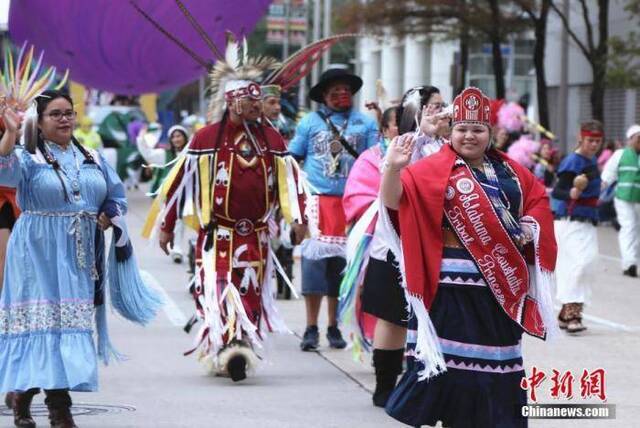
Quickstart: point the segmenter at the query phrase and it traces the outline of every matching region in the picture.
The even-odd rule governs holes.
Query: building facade
[[[359,100],[361,107],[367,101],[376,100],[376,81],[380,80],[388,94],[387,101],[398,100],[404,91],[416,85],[429,84],[439,88],[445,100],[449,102],[453,99],[453,87],[456,59],[459,54],[459,45],[457,41],[434,41],[425,36],[407,36],[400,40],[389,33],[386,37],[361,39],[358,44],[357,69],[365,81]],[[557,141],[563,151],[571,150],[577,140],[579,123],[592,118],[590,98],[592,76],[590,67],[576,44],[570,40],[568,46],[567,105],[566,121],[560,111],[561,59],[563,26],[559,18],[554,12],[550,12],[548,20],[546,55],[545,62],[550,123],[550,130],[556,132],[566,125],[566,141]],[[502,49],[508,100],[520,100],[522,96],[528,95],[529,106],[528,114],[531,119],[537,120],[537,107],[535,73],[533,62],[534,35],[524,34],[504,45]],[[605,96],[605,128],[607,139],[622,140],[627,127],[640,121],[640,90],[621,88],[607,88]],[[467,85],[478,86],[490,96],[496,96],[490,45],[481,41],[470,45],[468,70],[464,78]],[[624,8],[625,2],[621,0],[612,0],[610,4],[609,21],[609,36],[623,36],[634,28]],[[572,29],[579,37],[584,38],[586,31],[579,4],[569,1],[569,16]],[[588,1],[589,9],[592,13],[591,19],[597,37],[597,7],[594,1]]]

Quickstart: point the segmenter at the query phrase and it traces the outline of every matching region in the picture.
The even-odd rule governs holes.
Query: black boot
[[[11,401],[11,406],[7,406],[13,410],[14,420],[14,425],[19,428],[35,428],[36,424],[31,415],[30,410],[33,397],[35,395],[39,392],[39,389],[32,389],[22,392],[16,392],[8,393],[5,399],[6,402]]]
[[[48,408],[51,428],[77,428],[72,416],[71,410],[72,402],[68,390],[64,389],[60,389],[56,390],[45,390],[46,395],[45,402]]]
[[[638,277],[637,268],[637,266],[635,265],[631,265],[630,267],[623,271],[623,275],[635,278]]]
[[[13,401],[15,393],[13,392],[7,392],[4,399],[5,405],[8,409],[12,409],[13,407]]]
[[[378,407],[385,407],[388,399],[395,387],[398,376],[402,373],[402,367],[404,356],[404,348],[395,350],[388,350],[374,349],[373,354],[373,361],[376,377],[376,388],[373,397],[373,404]]]

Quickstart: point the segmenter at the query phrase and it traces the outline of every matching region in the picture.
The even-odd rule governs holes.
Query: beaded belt
[[[21,213],[24,215],[31,215],[45,217],[65,217],[72,218],[73,220],[68,230],[68,234],[74,236],[76,247],[76,258],[77,264],[80,269],[89,270],[91,279],[95,281],[99,279],[95,257],[95,242],[94,233],[97,222],[98,214],[95,212],[84,211],[70,212],[59,212],[37,211],[26,210]]]
[[[247,236],[254,232],[255,232],[267,229],[267,225],[263,222],[259,221],[253,221],[249,219],[230,220],[217,216],[215,218],[215,224],[218,226],[233,230],[241,236]]]

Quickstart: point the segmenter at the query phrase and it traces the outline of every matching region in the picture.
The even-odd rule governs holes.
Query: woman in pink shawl
[[[395,260],[386,243],[388,239],[377,226],[378,196],[381,175],[380,170],[389,142],[399,134],[409,133],[415,134],[419,143],[414,152],[415,160],[438,151],[444,142],[443,136],[448,134],[449,118],[441,114],[444,104],[438,89],[430,86],[420,86],[407,91],[397,109],[387,109],[382,118],[382,133],[384,137],[380,144],[364,152],[355,163],[348,178],[343,199],[347,223],[356,223],[351,230],[347,247],[348,268],[340,291],[340,320],[347,324],[346,318],[357,318],[358,328],[352,329],[354,349],[368,348],[367,315],[377,318],[373,335],[373,362],[376,373],[376,389],[373,396],[374,405],[383,407],[394,387],[402,369],[407,331],[407,305],[403,290],[399,283],[399,272],[395,265]],[[359,302],[356,295],[360,292],[359,284],[363,284]],[[364,314],[358,312],[360,303]]]

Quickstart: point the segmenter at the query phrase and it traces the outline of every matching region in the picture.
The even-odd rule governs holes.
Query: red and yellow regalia
[[[232,72],[217,66],[212,77],[223,96],[213,110],[214,123],[203,128],[195,134],[186,151],[179,158],[159,190],[144,231],[147,238],[157,228],[166,233],[171,233],[178,218],[198,231],[196,250],[196,273],[192,289],[198,317],[201,321],[192,351],[199,351],[201,359],[217,373],[229,374],[227,364],[240,353],[249,368],[254,362],[267,332],[290,332],[275,308],[274,296],[276,284],[275,275],[279,265],[270,247],[269,223],[274,221],[274,214],[279,208],[287,222],[305,223],[305,191],[297,164],[287,151],[284,140],[275,129],[258,121],[245,120],[239,105],[241,99],[260,100],[261,88],[256,82],[258,68],[254,62]],[[231,77],[222,79],[230,73]]]

